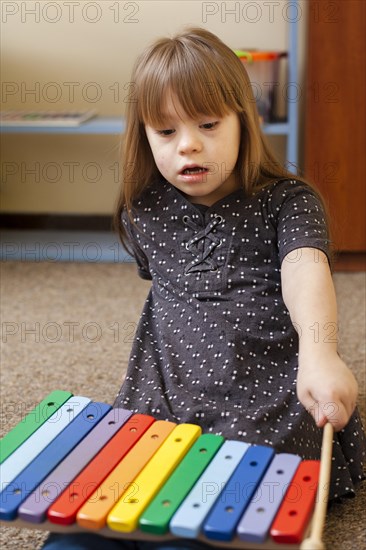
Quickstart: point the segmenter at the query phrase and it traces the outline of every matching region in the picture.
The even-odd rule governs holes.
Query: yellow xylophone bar
[[[305,535],[308,531],[315,502],[320,463],[316,461],[303,461],[295,455],[276,454],[269,447],[228,440],[213,434],[202,434],[197,425],[156,421],[150,417],[92,402],[77,409],[73,396],[73,404],[78,413],[59,434],[50,429],[50,440],[45,449],[45,422],[42,427],[42,448],[34,450],[31,438],[37,441],[35,430],[17,448],[32,448],[32,461],[13,479],[4,479],[0,496],[0,519],[7,525],[68,533],[90,530],[101,536],[139,540],[166,540],[180,537],[201,540],[213,546],[237,548],[263,548],[277,550],[300,548]],[[66,403],[59,411],[70,410]],[[4,464],[13,459],[11,452]]]

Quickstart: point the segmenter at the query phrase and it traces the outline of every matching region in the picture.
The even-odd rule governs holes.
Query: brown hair
[[[145,124],[157,127],[163,120],[164,101],[168,91],[176,97],[180,105],[189,117],[196,118],[201,114],[221,117],[233,110],[239,116],[241,131],[241,140],[236,169],[245,191],[249,194],[269,183],[281,178],[294,179],[294,175],[281,166],[268,147],[261,129],[254,96],[248,76],[243,64],[233,51],[211,32],[200,28],[191,28],[172,38],[162,38],[144,50],[135,63],[132,78],[134,92],[128,105],[126,116],[126,128],[122,152],[122,184],[114,221],[122,242],[127,247],[127,238],[121,219],[122,210],[126,209],[130,216],[133,202],[159,174],[152,155],[145,131]]]

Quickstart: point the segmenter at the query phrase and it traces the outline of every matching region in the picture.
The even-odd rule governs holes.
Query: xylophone
[[[82,530],[91,530],[102,536],[140,540],[164,540],[176,537],[201,540],[214,546],[237,548],[252,548],[256,546],[269,549],[322,548],[321,536],[325,515],[329,469],[320,468],[321,462],[302,460],[298,456],[285,453],[275,454],[273,448],[225,439],[218,435],[202,433],[200,426],[157,420],[148,415],[136,414],[63,391],[56,390],[50,394],[2,439],[0,450],[1,491],[0,498],[0,519],[10,525],[69,533]],[[302,541],[308,531],[316,500],[317,519],[313,523],[311,540]],[[327,426],[326,462],[330,464],[332,432]]]

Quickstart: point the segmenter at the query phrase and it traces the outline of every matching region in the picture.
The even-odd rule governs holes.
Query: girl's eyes
[[[199,125],[199,128],[206,130],[212,130],[220,123],[217,121],[214,122],[210,122]],[[156,133],[162,136],[169,136],[173,134],[176,130],[174,129],[166,129],[162,130],[157,130]]]
[[[166,129],[168,130],[157,130],[157,133],[160,135],[164,136],[168,136],[174,133],[175,130],[171,129]]]
[[[203,123],[205,124],[200,125],[200,127],[209,130],[214,128],[218,125],[218,121],[214,121],[216,122]]]

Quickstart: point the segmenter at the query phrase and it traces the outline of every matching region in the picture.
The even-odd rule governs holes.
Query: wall
[[[1,2],[2,38],[2,110],[18,109],[71,110],[94,108],[102,115],[123,116],[131,89],[130,74],[134,60],[145,45],[160,36],[171,35],[188,25],[201,26],[214,32],[232,48],[256,47],[283,50],[287,49],[288,9],[291,2],[280,0],[275,1],[207,2],[184,0],[156,1],[128,1],[104,0],[96,2],[81,1]],[[6,212],[73,213],[108,214],[112,211],[118,187],[116,164],[118,158],[119,136],[5,135],[3,139],[3,149],[1,195],[1,209]],[[301,1],[299,14],[300,24],[299,63],[300,78],[303,72],[306,13],[306,2]],[[277,153],[284,159],[284,138],[271,138]]]

